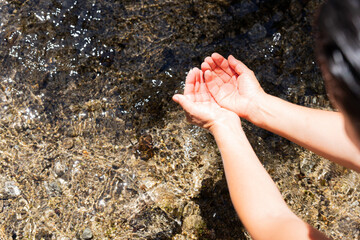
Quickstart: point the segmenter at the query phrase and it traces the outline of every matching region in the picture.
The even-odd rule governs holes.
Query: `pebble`
[[[0,176],[0,199],[7,200],[5,199],[15,198],[19,196],[21,194],[21,190],[17,187],[15,182],[13,181],[6,181],[6,179],[5,178]]]
[[[57,163],[56,161],[54,168],[55,174],[59,177],[63,176],[65,173],[67,169],[66,166],[59,161]]]
[[[205,223],[201,216],[197,215],[192,215],[185,218],[182,226],[183,230],[190,232],[194,231],[196,232],[200,230],[205,227]]]
[[[82,234],[82,239],[86,240],[88,239],[92,239],[93,237],[93,235],[91,229],[88,228],[84,229],[84,230]]]
[[[302,7],[300,2],[296,0],[292,0],[290,6],[290,12],[295,19],[300,20],[302,16],[302,11],[303,7]]]
[[[54,182],[49,182],[51,183],[44,182],[44,186],[48,195],[51,197],[59,196],[63,193],[62,192],[60,185],[57,182],[53,181]]]
[[[300,162],[300,171],[304,176],[309,177],[315,166],[316,162],[309,158],[304,157]]]
[[[248,35],[251,40],[259,40],[263,38],[267,35],[267,31],[265,27],[262,25],[258,23],[255,23],[252,28],[249,30]]]
[[[63,143],[62,143],[64,148],[66,149],[70,149],[74,146],[74,142],[73,139],[69,138],[65,138],[63,141]]]
[[[15,198],[21,194],[21,193],[20,189],[16,186],[16,183],[12,181],[7,181],[9,182],[5,182],[5,191],[8,195],[9,197],[14,198]]]

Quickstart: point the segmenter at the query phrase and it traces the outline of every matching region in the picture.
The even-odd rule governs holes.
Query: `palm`
[[[238,89],[238,85],[236,76],[233,77],[228,80],[228,82],[217,75],[213,72],[207,71],[205,75],[206,82],[207,88],[208,86],[209,91],[218,104],[223,107],[228,109],[233,110],[241,104],[242,100],[243,100],[241,95],[239,93]]]
[[[182,105],[187,114],[188,121],[201,127],[208,129],[216,123],[225,119],[232,118],[238,118],[235,114],[225,109],[220,107],[213,98],[205,84],[202,71],[196,68],[189,72],[187,77],[185,86],[184,95],[191,103],[186,105],[187,106]]]
[[[248,113],[248,106],[255,96],[262,92],[262,90],[253,73],[245,65],[233,58],[229,58],[229,61],[218,54],[213,54],[212,57],[206,58],[202,66],[202,70],[205,71],[205,81],[208,89],[212,96],[220,106],[235,112],[242,117],[246,117]]]

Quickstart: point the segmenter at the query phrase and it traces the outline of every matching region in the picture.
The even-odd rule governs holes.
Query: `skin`
[[[220,150],[224,166],[225,173],[231,198],[238,215],[253,239],[328,239],[327,237],[300,219],[288,208],[275,184],[260,162],[253,150],[241,126],[241,121],[237,113],[221,107],[211,93],[204,80],[204,72],[196,68],[190,71],[186,79],[185,90],[183,95],[177,94],[173,96],[173,100],[180,105],[185,111],[188,121],[210,131],[214,137]],[[252,104],[246,99],[237,97],[237,101],[245,106],[249,106]],[[229,103],[223,95],[219,102]],[[227,89],[234,90],[230,85]]]
[[[242,63],[231,55],[227,60],[215,52],[211,57],[207,57],[201,67],[203,72],[205,72],[205,81],[211,95],[220,106],[234,112],[239,116],[248,120],[256,125],[286,138],[328,159],[346,167],[360,172],[360,148],[358,144],[359,140],[354,135],[354,130],[351,125],[346,116],[339,112],[335,112],[312,109],[296,105],[265,93],[259,84],[253,72]]]
[[[233,112],[227,110],[219,106],[211,95],[204,81],[202,71],[197,68],[194,68],[188,73],[185,84],[184,95],[177,94],[173,98],[174,101],[178,103],[184,108],[186,108],[186,116],[188,121],[203,128],[207,129],[211,129],[213,125],[217,125],[226,122],[230,119],[234,120],[239,121],[239,117]]]

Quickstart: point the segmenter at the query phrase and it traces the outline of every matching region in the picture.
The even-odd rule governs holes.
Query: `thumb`
[[[179,94],[175,94],[172,99],[177,103],[187,112],[189,112],[193,105],[193,102],[189,100],[186,96]]]
[[[247,66],[240,61],[236,59],[236,58],[231,55],[228,58],[228,60],[230,67],[234,69],[237,74],[240,75],[246,72],[249,72],[250,70]]]

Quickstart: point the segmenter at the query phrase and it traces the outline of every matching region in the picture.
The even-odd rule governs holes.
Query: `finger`
[[[195,101],[198,102],[203,102],[204,100],[204,86],[205,86],[203,73],[200,69],[196,68],[194,70],[196,75],[195,92]]]
[[[233,87],[234,87],[233,84],[237,85],[237,83],[229,84],[231,83],[224,83],[221,78],[217,76],[217,75],[210,71],[207,71],[205,74],[205,78],[212,78],[213,80],[209,82],[206,82],[208,88],[210,93],[217,103],[226,97]],[[230,81],[235,81],[236,83],[236,76],[233,76]]]
[[[199,80],[201,84],[204,83],[205,83],[204,78],[204,72],[201,70],[199,70]]]
[[[193,69],[191,69],[187,75],[185,84],[184,95],[194,94],[192,93],[194,93],[195,81],[195,75]]]
[[[193,70],[195,77],[195,87],[194,92],[196,98],[198,91],[199,93],[200,83],[200,72],[201,72],[198,68],[194,68]]]
[[[232,75],[231,70],[228,64],[227,65],[227,61],[224,57],[217,53],[213,53],[211,56],[212,61],[213,61],[216,66],[217,67],[213,67],[212,69],[219,77],[223,79],[224,82],[228,82],[233,74]]]
[[[221,55],[217,53],[213,53],[211,57],[212,57],[213,60],[218,67],[218,69],[216,72],[219,76],[225,79],[225,81],[228,81],[236,72],[232,69],[230,67],[227,59],[226,59]]]
[[[231,55],[228,58],[228,62],[230,67],[235,70],[235,72],[239,75],[240,75],[245,72],[250,72],[251,70],[244,64],[240,61],[235,58]]]
[[[212,70],[211,69],[210,65],[206,62],[203,62],[201,65],[201,70],[204,72],[208,70]]]
[[[193,101],[192,101],[185,96],[180,94],[176,94],[172,97],[173,101],[174,101],[180,105],[187,113],[190,113],[193,107],[194,106]]]
[[[205,75],[205,83],[207,84],[213,82],[212,84],[216,84],[219,87],[221,87],[225,82],[224,83],[223,78],[219,77],[217,74],[212,71],[206,71],[204,75]]]
[[[215,102],[215,101],[210,92],[205,82],[205,72],[202,72],[201,76],[200,77],[200,82],[201,82],[200,86],[200,90],[202,97],[202,99],[200,99],[204,102]],[[210,70],[207,71],[211,72]]]
[[[211,57],[206,57],[204,61],[205,62],[210,66],[211,70],[212,70],[214,71],[217,67],[216,63],[215,63]]]
[[[212,98],[209,91],[208,90],[205,83],[204,78],[204,73],[201,71],[199,78],[200,78],[200,82],[199,95],[200,93],[199,100],[197,101],[205,102],[209,102]]]
[[[206,71],[204,75],[205,79],[205,81],[207,88],[212,96],[214,97],[219,92],[220,88],[216,80],[217,77],[218,79],[218,76],[212,72],[208,70],[209,71]]]

